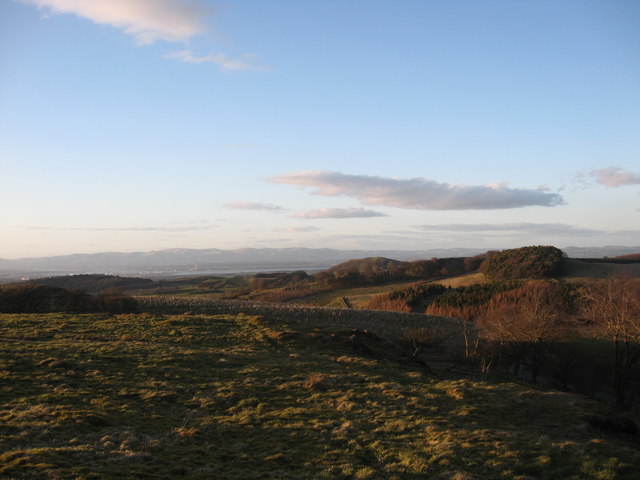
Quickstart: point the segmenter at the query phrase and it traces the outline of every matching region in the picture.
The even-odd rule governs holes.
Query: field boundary
[[[312,326],[327,327],[334,329],[358,329],[367,330],[377,335],[392,339],[398,339],[413,331],[426,328],[436,334],[443,345],[454,347],[463,344],[464,322],[455,318],[422,314],[374,310],[304,306],[295,304],[258,302],[235,300],[191,298],[176,296],[137,296],[136,298],[139,310],[152,313],[227,314],[244,314],[265,316]]]

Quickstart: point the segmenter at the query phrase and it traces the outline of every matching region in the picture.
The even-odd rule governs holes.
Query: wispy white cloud
[[[219,66],[222,71],[226,72],[249,71],[263,71],[268,69],[265,67],[256,65],[252,63],[257,56],[253,54],[245,54],[238,58],[231,58],[223,53],[219,53],[205,56],[197,56],[188,50],[169,53],[166,57],[172,59],[187,63],[196,64],[211,63]]]
[[[179,41],[184,42],[195,36],[207,33],[207,21],[213,13],[211,6],[203,0],[17,0],[23,3],[34,5],[50,14],[74,14],[80,17],[88,19],[96,23],[115,27],[134,37],[138,44],[151,44],[159,40],[174,42]]]
[[[284,207],[268,203],[249,202],[243,201],[237,201],[235,202],[231,202],[224,204],[225,209],[226,208],[238,210],[256,210],[279,211],[283,211]]]
[[[353,208],[324,208],[291,215],[290,218],[305,219],[320,219],[331,218],[336,219],[355,218],[359,218],[382,217],[387,215],[381,212],[355,207]]]
[[[27,226],[23,228],[31,230],[51,230],[74,231],[104,231],[108,232],[119,231],[149,231],[172,232],[181,232],[207,230],[215,228],[220,228],[216,225],[182,225],[178,226],[133,226],[111,227],[58,227],[36,226]]]
[[[300,227],[280,228],[276,228],[272,231],[283,233],[281,232],[297,233],[314,232],[322,230],[318,227],[312,226],[302,226]]]
[[[518,208],[528,206],[545,206],[550,207],[563,204],[564,200],[559,194],[551,193],[538,189],[524,189],[510,188],[504,183],[476,186],[447,184],[424,178],[400,179],[361,175],[351,175],[326,171],[301,171],[272,177],[268,180],[274,183],[314,188],[313,194],[328,196],[342,195],[359,199],[363,203],[369,205],[383,205],[408,209],[433,210],[481,210]]]
[[[72,14],[102,25],[107,25],[123,31],[134,38],[137,45],[149,45],[157,41],[178,42],[186,42],[194,37],[208,34],[209,28],[208,23],[214,12],[209,2],[202,0],[13,0],[35,6],[49,15]],[[211,63],[216,65],[224,72],[255,71],[268,70],[267,67],[255,65],[255,54],[247,54],[236,58],[232,58],[223,53],[200,56],[194,54],[188,49],[167,54],[165,57],[183,62],[195,64]]]
[[[417,225],[414,227],[427,232],[482,232],[486,233],[495,232],[506,232],[526,234],[582,235],[596,235],[606,233],[600,230],[575,227],[569,224],[557,223],[532,223],[523,222],[519,223],[483,224],[445,224],[423,225]]]
[[[595,177],[595,181],[599,184],[611,188],[613,188],[630,185],[636,185],[640,184],[640,173],[630,172],[632,171],[626,171],[619,167],[614,167],[612,166],[607,168],[591,170],[589,173],[590,176]]]

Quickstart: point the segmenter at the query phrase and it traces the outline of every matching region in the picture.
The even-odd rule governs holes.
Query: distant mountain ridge
[[[408,260],[472,256],[486,252],[487,248],[449,248],[418,250],[344,250],[325,248],[245,248],[230,250],[214,249],[186,249],[178,248],[154,251],[125,253],[121,252],[107,252],[91,254],[78,254],[33,258],[11,259],[0,259],[0,271],[4,272],[3,277],[7,277],[9,271],[12,275],[55,275],[71,273],[112,273],[157,274],[182,272],[186,274],[209,271],[234,272],[264,270],[323,269],[347,260],[368,257],[383,257],[399,260]],[[567,247],[562,250],[569,256],[575,258],[595,258],[610,257],[640,253],[640,247],[614,246],[603,247]]]
[[[382,256],[399,259],[430,258],[434,256],[464,256],[482,252],[482,249],[439,249],[420,251],[390,250],[343,250],[324,248],[299,248],[244,248],[231,250],[211,249],[169,249],[156,251],[124,253],[120,252],[107,252],[91,254],[79,254],[45,257],[14,259],[0,259],[0,270],[24,269],[79,268],[148,268],[197,266],[202,269],[210,266],[255,264],[261,265],[298,263],[323,266],[328,262],[339,262],[355,258]]]

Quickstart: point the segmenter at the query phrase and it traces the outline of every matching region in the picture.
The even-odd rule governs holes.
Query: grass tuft
[[[317,373],[315,373],[308,376],[304,379],[303,384],[304,388],[315,391],[325,391],[328,387],[328,381],[325,375]]]

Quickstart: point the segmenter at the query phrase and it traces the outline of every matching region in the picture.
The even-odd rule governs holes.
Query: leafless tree
[[[482,336],[487,340],[497,343],[499,347],[498,353],[500,363],[503,350],[507,348],[515,360],[513,373],[518,374],[521,362],[528,357],[531,369],[532,381],[537,381],[544,346],[546,342],[560,338],[566,332],[566,306],[560,285],[545,281],[529,281],[520,288],[501,293],[492,298],[479,322]]]
[[[583,291],[584,311],[602,336],[611,340],[613,345],[613,363],[614,371],[613,385],[616,401],[620,407],[627,408],[633,399],[629,388],[634,365],[640,358],[640,280],[624,274],[610,276],[607,280],[591,284]]]

